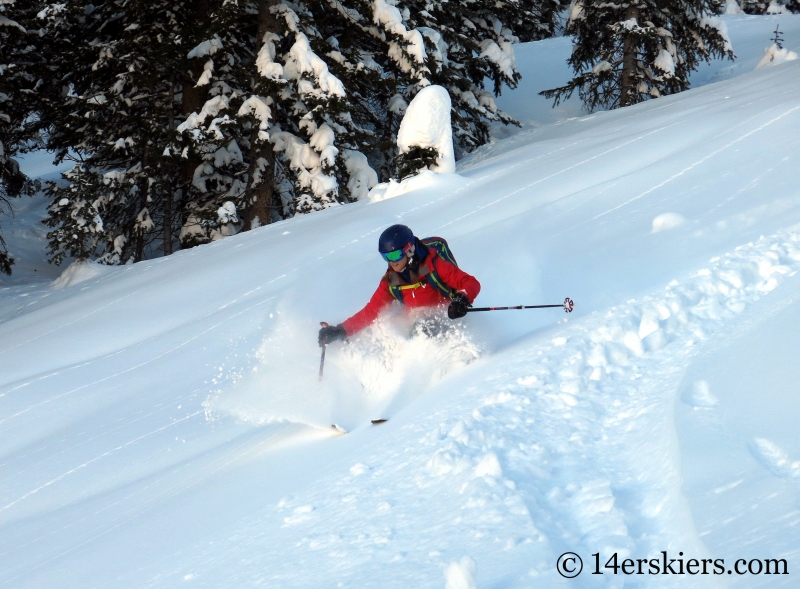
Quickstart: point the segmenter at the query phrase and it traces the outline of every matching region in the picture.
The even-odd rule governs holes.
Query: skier
[[[319,331],[319,342],[320,346],[351,336],[368,326],[395,300],[409,308],[428,308],[443,305],[449,301],[447,314],[451,320],[464,317],[481,290],[477,279],[461,270],[454,264],[444,258],[436,247],[425,245],[407,226],[398,224],[386,229],[379,238],[379,252],[389,265],[377,289],[365,307],[341,324],[333,326],[326,325]]]

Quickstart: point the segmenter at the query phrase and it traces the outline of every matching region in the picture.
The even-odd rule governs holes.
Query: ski
[[[340,425],[335,423],[331,425],[331,429],[335,432],[341,434],[347,434],[350,432]],[[373,419],[369,422],[373,425],[378,425],[384,423],[389,420],[385,418],[379,418],[377,419]]]

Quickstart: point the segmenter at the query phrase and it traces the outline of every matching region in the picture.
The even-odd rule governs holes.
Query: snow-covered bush
[[[777,44],[773,44],[765,50],[765,54],[761,61],[757,64],[756,69],[759,69],[768,66],[779,65],[779,64],[798,59],[797,53],[784,48],[779,48]]]
[[[421,90],[408,106],[400,126],[397,137],[397,145],[401,154],[396,158],[397,176],[401,180],[424,169],[428,169],[440,173],[455,173],[455,164],[450,117],[451,103],[448,92],[440,86],[432,85]]]
[[[755,69],[759,69],[767,66],[778,65],[785,62],[796,60],[798,57],[797,53],[783,48],[783,39],[779,27],[776,27],[772,40],[773,44],[765,50],[765,55],[757,65]]]

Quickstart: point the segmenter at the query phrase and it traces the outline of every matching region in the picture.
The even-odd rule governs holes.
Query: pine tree
[[[333,101],[337,106],[323,105],[324,112],[339,111],[338,119],[325,121],[335,132],[337,144],[344,147],[345,168],[337,178],[344,201],[352,197],[351,183],[364,186],[370,175],[361,158],[363,152],[384,181],[396,172],[396,134],[407,105],[419,90],[432,83],[445,86],[451,94],[453,105],[453,121],[457,154],[462,155],[489,140],[489,122],[498,121],[513,124],[513,120],[496,108],[493,94],[484,87],[486,80],[492,80],[495,94],[504,85],[514,86],[520,77],[514,68],[512,44],[517,40],[512,29],[525,32],[525,40],[550,35],[555,28],[558,1],[518,3],[482,0],[467,4],[442,2],[362,0],[332,3],[320,0],[310,0],[293,6],[290,13],[279,4],[269,10],[272,14],[291,15],[291,22],[309,41],[311,49],[333,76],[342,83],[346,93]],[[261,96],[289,98],[289,106],[304,104],[289,80],[279,81],[294,39],[286,26],[273,24],[272,35],[259,52],[267,57]],[[297,113],[288,112],[290,121],[284,115],[287,104],[276,100],[268,105],[274,111],[272,124],[304,141],[303,135],[297,127]],[[289,166],[289,175],[299,166],[296,161]],[[274,145],[284,148],[280,133]],[[309,117],[301,107],[300,116]]]
[[[50,256],[57,263],[72,255],[118,265],[172,252],[174,247],[189,247],[292,216],[362,199],[381,176],[385,181],[395,172],[397,129],[408,103],[423,88],[438,83],[450,92],[456,153],[463,154],[488,140],[491,121],[515,122],[497,108],[493,97],[505,85],[514,86],[520,77],[513,65],[513,41],[547,36],[554,30],[559,1],[474,0],[468,3],[379,0],[309,0],[293,3],[270,0],[152,0],[113,0],[96,6],[85,0],[64,4],[48,4],[42,15],[52,56],[43,66],[42,77],[50,82],[38,94],[42,124],[47,126],[48,145],[60,159],[74,159],[76,167],[65,175],[69,186],[50,185]]]
[[[243,228],[242,213],[246,213],[249,205],[246,193],[248,168],[247,153],[250,146],[250,132],[236,116],[245,99],[251,78],[247,70],[254,58],[255,32],[252,5],[248,11],[231,2],[198,3],[190,38],[184,31],[187,42],[183,58],[187,69],[182,81],[180,118],[174,141],[166,151],[179,157],[183,178],[181,209],[182,224],[179,237],[181,247],[191,247],[237,233]]]
[[[740,0],[740,5],[743,11],[748,14],[758,15],[769,14],[778,14],[784,12],[800,13],[800,0]]]
[[[522,10],[513,10],[514,5],[510,4],[507,13],[507,25],[521,42],[528,42],[551,38],[557,34],[560,24],[560,16],[570,4],[567,0],[528,0],[521,3]]]
[[[75,159],[77,167],[64,175],[69,185],[50,184],[47,192],[53,198],[46,224],[53,229],[48,234],[52,261],[59,262],[67,255],[83,258],[99,256],[101,262],[115,264],[144,259],[144,249],[155,241],[153,223],[137,224],[137,219],[151,219],[165,188],[154,170],[160,163],[158,145],[169,125],[171,84],[165,84],[165,73],[154,53],[164,50],[169,58],[175,55],[164,36],[171,15],[163,13],[163,3],[154,3],[148,7],[136,2],[123,7],[119,1],[97,6],[75,2],[66,7],[51,5],[49,16],[51,37],[58,38],[64,49],[61,58],[52,65],[52,73],[62,81],[61,93],[44,98],[45,118],[53,122],[49,135],[49,147],[57,152],[58,159]],[[144,11],[134,16],[135,9]]]
[[[78,166],[64,177],[73,183],[65,188],[52,184],[48,190],[53,199],[48,219],[51,259],[59,263],[65,256],[96,257],[103,263],[118,264],[173,252],[179,228],[189,223],[189,236],[195,223],[200,228],[198,244],[225,233],[235,222],[229,208],[220,216],[215,201],[223,194],[235,202],[240,193],[234,177],[245,165],[234,140],[219,144],[222,128],[234,126],[233,119],[216,116],[227,109],[232,90],[223,83],[209,83],[213,64],[209,28],[222,24],[232,27],[224,2],[156,2],[116,0],[96,8],[90,4],[52,5],[49,17],[51,34],[63,46],[59,61],[53,64],[51,75],[62,81],[62,93],[44,99],[46,119],[52,121],[48,142],[59,158],[76,159]],[[208,123],[208,129],[179,131],[178,126],[187,114]],[[87,234],[84,215],[98,218]],[[208,160],[217,165],[208,173]],[[78,245],[75,240],[83,236],[86,240]]]
[[[29,2],[10,0],[0,0],[0,48],[2,52],[0,59],[0,215],[12,213],[10,198],[33,194],[37,188],[37,183],[29,180],[21,170],[15,156],[35,147],[38,137],[36,121],[32,119],[27,97],[40,84],[34,72],[34,67],[39,58],[35,45],[37,31],[31,28],[36,13],[34,5]],[[14,260],[9,253],[3,238],[0,233],[0,273],[10,274]]]
[[[384,97],[381,106],[396,115],[397,126],[406,105],[425,85],[436,84],[445,87],[451,95],[454,139],[457,158],[489,140],[489,123],[495,120],[514,125],[514,120],[497,108],[493,98],[504,85],[514,88],[520,77],[514,66],[512,44],[518,40],[510,28],[505,24],[507,20],[524,19],[532,24],[537,19],[518,4],[508,2],[477,0],[471,3],[431,2],[414,0],[394,6],[379,0],[363,8],[370,15],[388,44],[381,54],[374,54],[373,58],[390,81],[391,95]],[[493,84],[492,92],[485,87],[487,79]],[[389,159],[397,154],[390,151]]]
[[[255,65],[256,81],[253,92],[238,114],[248,117],[253,127],[253,155],[250,166],[256,166],[262,158],[259,177],[251,177],[251,189],[257,189],[259,181],[263,184],[270,160],[276,163],[280,175],[286,180],[279,191],[280,201],[274,204],[278,218],[306,213],[351,201],[358,196],[352,194],[348,166],[351,152],[357,152],[363,130],[355,123],[349,98],[342,81],[332,70],[333,59],[329,56],[336,50],[336,38],[323,37],[325,21],[315,18],[304,5],[274,4],[260,7],[260,44]],[[320,56],[327,54],[328,62]]]
[[[771,3],[771,0],[740,0],[740,6],[745,13],[750,14],[766,14],[767,9]]]
[[[578,0],[572,4],[566,32],[574,37],[573,52],[568,61],[576,75],[566,86],[541,92],[545,97],[554,99],[556,105],[577,90],[588,111],[628,106],[653,98],[689,89],[688,75],[704,60],[708,61],[713,57],[734,57],[730,44],[714,15],[719,13],[722,7],[720,0],[672,0],[668,2],[656,2],[652,0],[632,0],[615,3],[595,3]]]

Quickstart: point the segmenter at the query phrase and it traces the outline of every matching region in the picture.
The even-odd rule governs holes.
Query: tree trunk
[[[136,232],[136,240],[134,248],[134,262],[139,262],[143,260],[144,236],[144,232],[140,227]],[[147,207],[149,188],[149,184],[145,173],[145,178],[141,184],[142,187],[140,199],[140,211]],[[141,164],[143,170],[147,170],[148,151],[148,147],[145,146],[142,153],[142,159]]]
[[[144,232],[141,230],[139,230],[136,235],[136,239],[134,253],[134,262],[138,262],[142,261],[143,257],[144,239]]]
[[[163,226],[163,248],[165,257],[173,253],[173,238],[172,231],[173,209],[172,205],[173,193],[169,185],[163,196],[164,203],[163,210],[164,217]],[[168,81],[169,83],[167,114],[169,118],[167,127],[171,133],[175,127],[174,123],[175,119],[174,115],[175,85],[172,75]]]
[[[626,33],[623,43],[623,67],[621,76],[620,91],[620,107],[629,106],[636,103],[636,92],[637,82],[636,78],[637,56],[637,44],[635,39],[630,33]],[[636,19],[638,23],[639,13],[639,8],[632,6],[627,8],[625,15],[625,20]]]
[[[248,230],[255,227],[271,223],[271,217],[274,200],[274,183],[275,153],[271,142],[257,142],[259,128],[255,127],[251,135],[250,164],[248,172],[249,179],[245,194],[245,202],[249,204],[243,216],[243,230]],[[278,24],[274,14],[270,13],[270,8],[278,4],[280,0],[259,0],[258,4],[259,18],[256,53],[260,50],[264,35],[269,32],[278,31]]]

